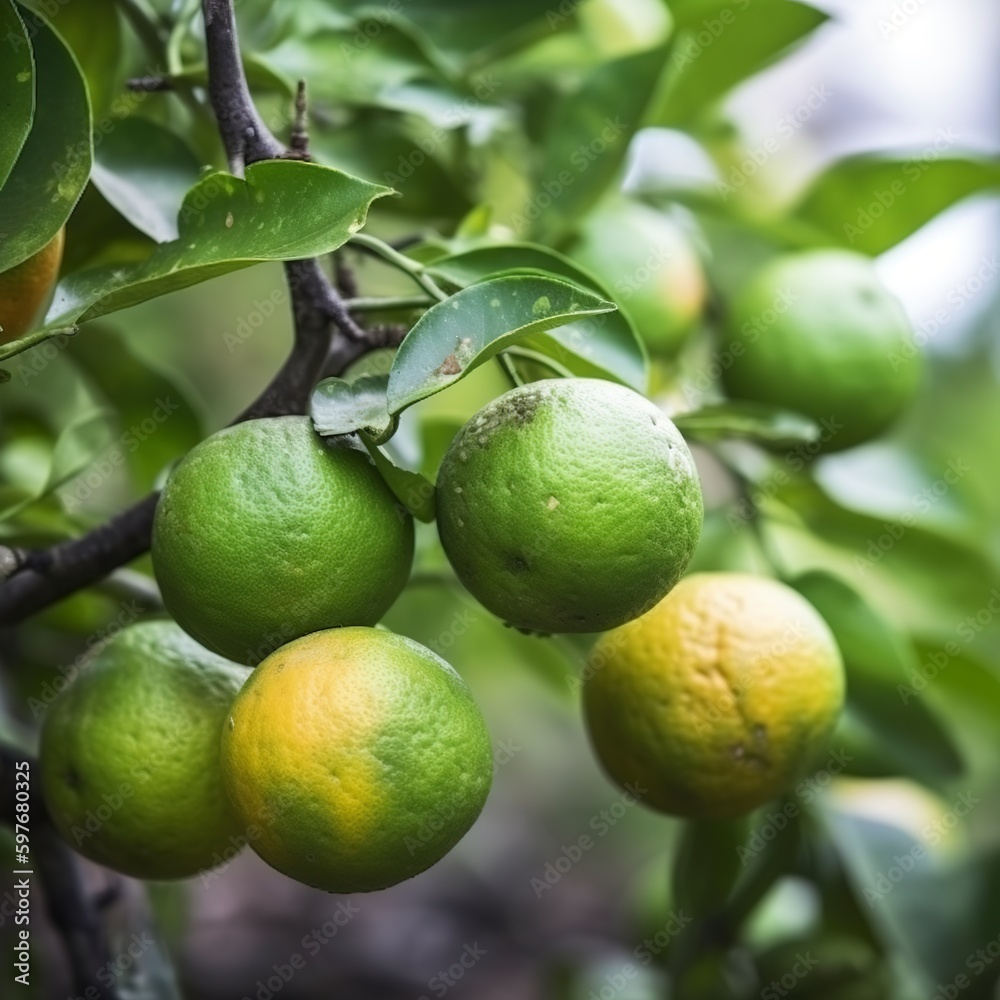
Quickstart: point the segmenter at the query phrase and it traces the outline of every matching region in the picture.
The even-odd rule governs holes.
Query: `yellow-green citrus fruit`
[[[64,230],[60,229],[50,242],[24,261],[0,274],[0,344],[7,343],[29,332],[33,322],[55,283],[62,260],[64,244]]]
[[[443,659],[410,639],[381,629],[354,627],[319,632],[291,642],[264,659],[234,703],[222,739],[223,770],[229,797],[253,836],[251,847],[275,869],[308,885],[334,892],[368,891],[390,886],[420,873],[441,859],[464,835],[484,806],[492,778],[492,752],[484,720],[465,683]]]
[[[898,300],[880,283],[870,259],[858,253],[838,250],[820,250],[780,256],[760,269],[736,298],[729,315],[723,383],[730,397],[767,403],[807,414],[821,425],[824,451],[836,451],[856,445],[882,433],[911,401],[918,387],[922,366],[909,323]]]
[[[151,621],[132,624],[99,649],[81,669],[81,673],[47,710],[41,736],[40,766],[43,795],[52,818],[69,843],[89,859],[134,877],[157,880],[188,877],[220,863],[242,844],[240,822],[225,797],[219,761],[219,739],[231,704],[250,671],[203,648],[171,621]]]
[[[152,547],[154,567],[166,607],[181,626],[205,646],[239,662],[253,664],[290,639],[328,627],[376,623],[406,585],[413,556],[413,519],[398,503],[363,449],[324,443],[306,417],[279,417],[245,422],[219,432],[196,446],[171,474],[156,508]]]
[[[593,746],[612,779],[635,790],[645,804],[674,815],[700,819],[726,819],[744,814],[792,788],[826,745],[843,705],[845,682],[840,652],[826,623],[804,598],[780,582],[743,573],[699,573],[683,579],[661,603],[635,622],[602,636],[589,660],[584,677],[584,708]]]
[[[579,241],[571,251],[573,257],[605,283],[653,353],[668,356],[675,354],[695,326],[704,309],[708,290],[707,280],[698,254],[686,234],[668,215],[642,204],[623,200],[611,203],[590,216],[583,225]]]
[[[650,401],[621,385],[590,378],[537,381],[510,391],[488,404],[459,431],[446,453],[438,476],[437,523],[444,550],[461,581],[486,608],[518,628],[544,633],[598,631],[621,624],[645,612],[667,593],[684,571],[698,543],[703,517],[701,488],[691,454],[673,423]]]

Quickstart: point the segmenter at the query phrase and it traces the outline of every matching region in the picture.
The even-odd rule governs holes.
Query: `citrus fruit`
[[[667,215],[643,204],[621,200],[602,207],[584,222],[579,241],[571,251],[572,256],[606,284],[651,351],[667,356],[677,353],[701,315],[707,298],[707,281],[699,256],[682,228]]]
[[[61,263],[64,245],[64,230],[60,229],[50,242],[21,263],[0,274],[0,344],[7,343],[30,331],[32,323],[55,283]]]
[[[367,891],[387,887],[420,873],[443,857],[467,831],[483,808],[492,780],[492,750],[483,718],[463,680],[446,662],[414,641],[381,629],[353,627],[318,632],[291,642],[262,661],[233,705],[221,739],[223,772],[230,799],[253,835],[250,841],[255,851],[274,868],[308,885],[336,892]]]
[[[870,259],[860,254],[838,250],[819,250],[777,257],[754,275],[733,303],[727,324],[731,363],[721,376],[729,396],[771,404],[806,414],[820,424],[825,452],[851,447],[880,434],[903,410],[915,395],[922,367],[908,321],[899,303],[879,280]]]
[[[223,430],[197,445],[171,474],[156,508],[152,546],[154,567],[167,609],[180,625],[204,645],[238,662],[253,664],[290,639],[328,627],[375,623],[395,600],[408,579],[413,552],[413,518],[401,508],[365,452],[345,444],[327,444],[313,431],[309,418],[289,416],[248,421]]]
[[[151,621],[132,624],[98,649],[72,684],[54,702],[45,715],[41,738],[40,763],[43,793],[51,816],[69,843],[88,858],[134,877],[155,880],[186,877],[218,864],[239,840],[240,824],[225,797],[219,762],[219,737],[231,703],[250,671],[204,649],[171,621]]]
[[[513,626],[542,633],[598,631],[624,623],[649,609],[672,587],[685,568],[699,539],[703,516],[701,489],[691,454],[673,423],[650,401],[621,385],[593,379],[541,380],[510,391],[489,403],[458,432],[444,457],[438,477],[437,524],[443,547],[460,580],[484,606]]]
[[[811,604],[783,583],[750,575],[720,572],[695,574],[682,580],[663,601],[641,618],[602,637],[589,660],[584,679],[584,708],[593,746],[610,775],[621,784],[634,788],[647,805],[675,815],[701,819],[733,818],[750,811],[791,788],[825,746],[843,705],[845,680],[840,654],[829,628]]]

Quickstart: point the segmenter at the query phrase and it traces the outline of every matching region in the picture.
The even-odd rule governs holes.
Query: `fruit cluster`
[[[434,653],[377,625],[408,582],[414,550],[414,524],[355,437],[321,439],[305,416],[243,422],[202,441],[173,471],[157,505],[152,548],[155,572],[171,621],[136,624],[95,654],[90,668],[49,711],[42,737],[43,782],[52,815],[79,851],[114,868],[148,878],[182,877],[213,866],[247,843],[273,867],[305,883],[333,891],[363,891],[391,885],[428,868],[456,844],[479,815],[492,782],[492,754],[484,720],[462,678]],[[493,400],[458,431],[441,463],[435,494],[440,542],[459,580],[481,604],[511,626],[528,633],[603,632],[583,671],[585,716],[595,751],[610,775],[652,807],[677,816],[714,819],[746,814],[792,786],[829,737],[844,702],[844,676],[839,651],[823,619],[797,592],[772,580],[730,573],[684,574],[698,544],[703,518],[702,491],[691,453],[674,424],[645,397],[610,381],[570,378],[530,382]],[[722,379],[731,397],[790,408],[835,428],[821,443],[826,451],[852,446],[881,432],[905,406],[916,386],[907,322],[864,258],[838,250],[777,257],[758,272],[730,305]],[[599,270],[614,265],[595,230],[577,248]]]
[[[413,554],[414,526],[363,451],[347,440],[323,441],[306,418],[286,417],[243,422],[202,442],[175,469],[160,498],[154,525],[153,563],[171,621],[136,623],[96,653],[89,668],[48,713],[42,736],[43,786],[55,821],[82,853],[129,874],[150,878],[182,877],[212,867],[246,843],[271,865],[297,880],[331,891],[364,891],[392,885],[429,867],[455,845],[481,812],[492,780],[492,753],[484,720],[462,678],[432,651],[375,625],[406,584]],[[648,804],[679,815],[726,815],[753,808],[788,786],[837,717],[843,686],[839,657],[825,626],[802,599],[778,583],[723,574],[692,577],[676,586],[695,550],[703,516],[700,485],[691,454],[672,422],[646,398],[607,381],[567,379],[530,383],[495,399],[459,430],[442,463],[437,484],[439,538],[460,580],[483,605],[513,626],[533,633],[607,631],[590,664],[585,707],[596,751],[616,781],[649,789]],[[775,647],[791,619],[804,621],[806,640]],[[721,693],[730,700],[707,734],[697,729],[718,707]],[[738,688],[756,686],[747,705]]]

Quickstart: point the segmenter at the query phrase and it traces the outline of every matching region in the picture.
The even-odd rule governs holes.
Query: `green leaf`
[[[138,230],[161,244],[178,238],[177,215],[186,194],[199,179],[199,163],[187,145],[171,131],[147,119],[131,117],[118,122],[105,136],[96,148],[92,182],[108,202]]]
[[[545,233],[546,241],[568,229],[603,195],[619,171],[631,138],[640,126],[661,76],[670,46],[662,46],[599,65],[576,91],[562,100],[552,111],[554,126],[546,138],[541,152],[540,187],[535,199],[540,206],[544,196],[551,202],[538,218],[538,228]],[[558,194],[551,194],[553,185],[558,185]]]
[[[965,197],[1000,187],[1000,161],[958,156],[945,157],[942,152],[932,146],[909,157],[860,155],[839,161],[816,179],[791,213],[792,217],[810,224],[830,240],[872,255],[879,254],[896,245],[938,214]],[[955,140],[942,131],[940,141],[945,151]]]
[[[24,12],[27,22],[33,25],[32,45],[36,71],[36,111],[31,130],[14,167],[0,192],[0,234],[5,234],[0,243],[0,272],[16,265],[44,247],[65,223],[82,192],[90,173],[92,159],[91,114],[85,83],[73,55],[51,28],[35,14]]]
[[[670,125],[689,124],[713,102],[739,83],[767,66],[782,52],[827,20],[828,16],[812,7],[788,0],[739,0],[738,3],[685,3],[670,58],[671,70],[667,95],[656,116],[659,124]]]
[[[333,436],[361,432],[378,445],[392,436],[397,422],[388,412],[386,394],[389,375],[365,375],[353,380],[332,377],[322,380],[314,389],[310,404],[310,413],[317,433],[323,436]]]
[[[52,18],[61,37],[72,51],[85,77],[95,119],[108,108],[119,89],[122,44],[121,27],[115,0],[87,0],[83,3],[61,1],[56,5],[50,0],[26,0],[26,5]],[[131,95],[131,101],[136,104],[145,99],[148,95]]]
[[[618,310],[526,338],[521,345],[550,357],[577,376],[610,378],[642,392],[646,391],[648,378],[646,350],[625,313]],[[461,288],[504,272],[529,271],[560,276],[590,288],[611,299],[608,289],[588,272],[563,255],[540,245],[528,243],[512,243],[478,248],[437,259],[427,268],[429,273]]]
[[[886,756],[896,761],[900,773],[911,774],[920,780],[940,784],[962,773],[963,763],[950,736],[936,717],[910,687],[918,665],[910,648],[856,591],[832,575],[816,570],[792,580],[792,585],[814,605],[830,626],[843,656],[848,679],[848,701],[855,719],[865,724],[877,738]]]
[[[953,984],[971,950],[967,921],[980,893],[976,878],[961,877],[953,868],[944,866],[926,842],[904,827],[863,818],[844,809],[820,809],[819,815],[839,855],[857,901],[858,910],[875,928],[884,947],[896,951],[912,975],[919,978],[918,990],[902,996],[946,996],[934,988],[933,983]]]
[[[705,406],[698,410],[674,415],[672,419],[684,435],[695,440],[710,442],[729,437],[746,438],[770,447],[788,447],[817,440],[820,435],[820,427],[809,418],[797,413],[758,403],[733,401]]]
[[[34,112],[34,70],[30,43],[24,24],[11,0],[0,0],[0,37],[5,47],[4,59],[0,63],[0,188],[4,184],[18,157],[31,129]],[[0,228],[0,239],[4,235]]]
[[[43,330],[50,335],[92,319],[262,261],[298,259],[322,255],[338,248],[363,225],[371,201],[388,193],[387,189],[316,164],[283,160],[261,162],[248,167],[245,181],[221,171],[208,174],[187,194],[179,217],[180,239],[160,246],[143,262],[71,275],[59,285]],[[2,358],[24,348],[15,341],[0,352]]]
[[[616,307],[595,293],[560,280],[532,275],[520,275],[492,279],[467,287],[448,299],[433,306],[418,320],[399,348],[390,371],[388,392],[389,412],[395,414],[408,406],[447,387],[511,344],[527,336],[564,325],[571,318],[593,316],[613,311]]]
[[[435,486],[421,474],[396,465],[376,443],[361,433],[360,438],[367,449],[379,472],[401,504],[417,519],[425,523],[431,523],[435,517]]]

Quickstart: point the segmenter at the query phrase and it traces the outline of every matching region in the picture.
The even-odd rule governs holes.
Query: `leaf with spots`
[[[310,412],[316,432],[322,436],[334,436],[360,432],[377,444],[389,439],[396,429],[397,420],[389,415],[386,397],[388,375],[364,375],[353,380],[334,377],[324,379],[314,389],[310,404]]]
[[[245,181],[220,170],[207,175],[188,191],[179,215],[179,239],[160,245],[144,261],[97,269],[70,276],[61,282],[43,328],[43,336],[70,329],[86,321],[263,261],[300,259],[327,254],[344,244],[364,223],[370,203],[390,190],[333,169],[306,162],[281,160],[256,163],[247,169]],[[5,347],[7,355],[41,340],[37,333]]]
[[[595,292],[560,279],[537,275],[507,275],[471,285],[427,310],[410,331],[398,350],[389,375],[388,392],[389,413],[396,414],[414,403],[446,388],[510,345],[527,337],[563,326],[572,321],[613,312],[617,307]]]
[[[11,268],[43,248],[63,226],[87,183],[92,163],[91,111],[84,78],[71,52],[44,19],[24,7],[19,8],[31,38],[31,52],[34,64],[34,120],[0,193],[0,272]],[[2,41],[6,50],[14,49],[13,59],[5,52],[2,59],[5,75],[8,58],[15,66],[25,58],[19,33]],[[8,95],[5,90],[0,97],[0,107],[17,98],[18,90]],[[11,140],[5,135],[0,145],[7,146]]]
[[[521,342],[519,346],[531,349],[556,362],[578,377],[598,377],[620,382],[644,394],[648,380],[648,360],[645,348],[632,323],[623,311],[618,310],[537,334]],[[428,273],[458,287],[464,287],[500,273],[538,273],[570,280],[613,299],[610,289],[568,257],[541,245],[520,242],[479,247],[434,260],[427,268]]]

